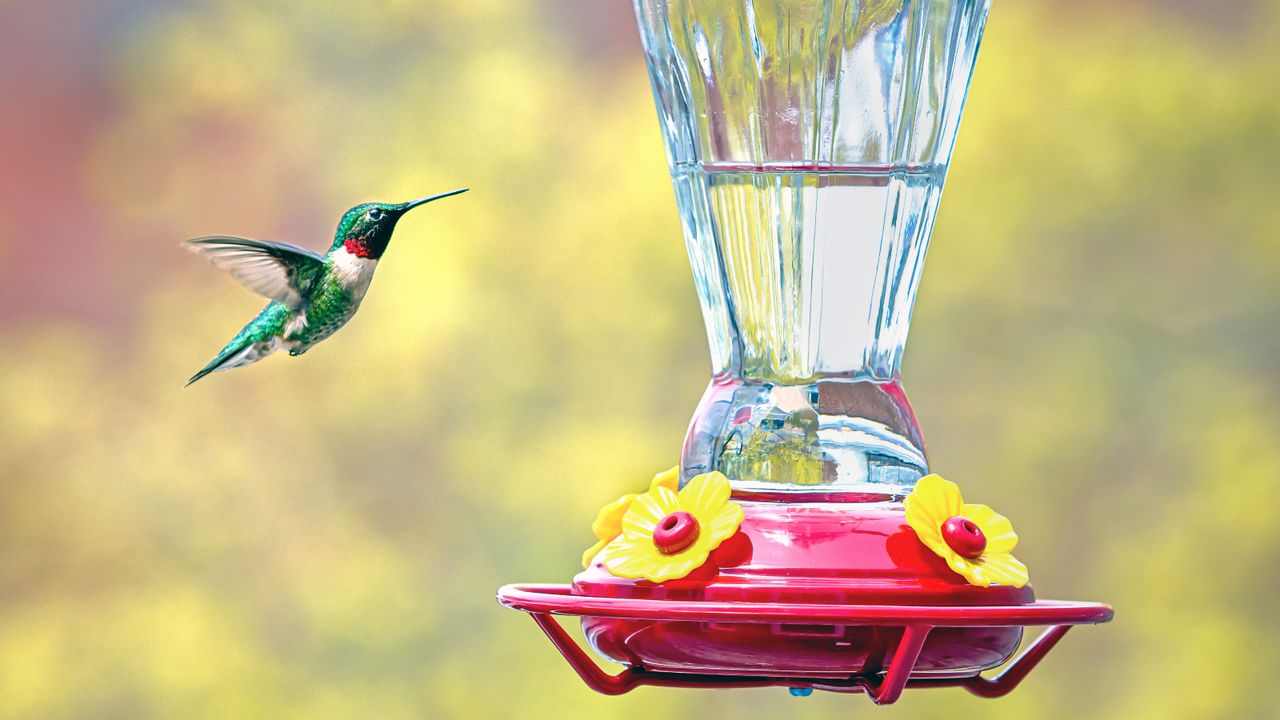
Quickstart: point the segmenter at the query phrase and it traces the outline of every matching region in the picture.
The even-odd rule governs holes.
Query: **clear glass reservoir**
[[[684,233],[711,347],[714,374],[687,434],[682,456],[683,478],[713,469],[723,471],[740,491],[901,494],[928,470],[922,435],[899,381],[899,368],[924,258],[989,3],[985,0],[634,0]]]

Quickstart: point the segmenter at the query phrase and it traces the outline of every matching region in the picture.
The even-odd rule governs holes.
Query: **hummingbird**
[[[291,244],[229,236],[207,236],[185,241],[187,246],[219,268],[225,270],[248,289],[272,301],[209,362],[187,381],[186,387],[211,373],[254,363],[283,348],[292,356],[301,355],[345,325],[356,313],[370,285],[376,267],[387,248],[398,220],[408,211],[432,201],[466,192],[467,187],[403,203],[363,203],[346,210],[337,227],[332,245],[324,255]]]

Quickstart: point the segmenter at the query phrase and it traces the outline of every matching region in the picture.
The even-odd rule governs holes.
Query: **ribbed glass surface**
[[[793,379],[825,373],[864,373],[886,379],[897,370],[923,258],[987,10],[987,0],[829,0],[635,0],[642,38],[717,371],[764,378]]]
[[[924,259],[989,0],[777,0],[634,0],[690,258],[707,328],[715,377],[686,441],[685,472],[718,468],[743,484],[909,484],[927,468],[918,429],[896,379]]]

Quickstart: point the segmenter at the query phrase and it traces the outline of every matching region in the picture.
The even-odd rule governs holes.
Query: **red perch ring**
[[[800,694],[815,689],[849,693],[864,692],[877,704],[894,703],[906,687],[962,687],[980,697],[1001,697],[1014,689],[1073,625],[1103,623],[1110,620],[1114,611],[1104,604],[1040,600],[1026,605],[980,606],[844,605],[783,603],[744,603],[589,597],[575,595],[568,584],[554,585],[506,585],[498,591],[498,601],[506,607],[528,612],[586,684],[594,690],[607,695],[620,695],[642,685],[669,687],[788,687]],[[640,621],[645,620],[730,624],[842,624],[882,629],[892,638],[886,670],[829,678],[759,675],[724,675],[651,671],[634,664],[615,676],[605,672],[552,616],[555,615]],[[1050,626],[994,679],[975,674],[963,677],[911,677],[927,635],[936,628],[992,628],[1027,626]]]

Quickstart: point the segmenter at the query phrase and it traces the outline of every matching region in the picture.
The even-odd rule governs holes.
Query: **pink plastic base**
[[[501,588],[497,597],[504,606],[528,612],[587,685],[598,692],[616,696],[642,685],[673,687],[755,687],[778,686],[802,690],[817,689],[838,692],[865,692],[875,704],[892,704],[907,687],[962,687],[981,697],[998,697],[1012,691],[1073,625],[1103,623],[1112,619],[1112,608],[1101,604],[1042,600],[1020,605],[978,606],[725,602],[588,596],[574,593],[570,585],[511,585]],[[840,676],[801,674],[723,674],[698,672],[692,665],[674,673],[634,664],[615,676],[604,672],[551,615],[579,616],[590,623],[610,620],[648,622],[657,627],[704,623],[744,631],[751,625],[832,626],[865,629],[881,641],[878,648],[862,648],[861,671]],[[975,673],[961,676],[933,673],[918,664],[931,632],[981,628],[1020,629],[1025,626],[1050,626],[994,679]]]

